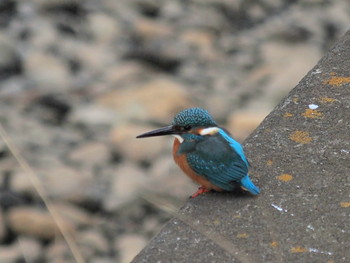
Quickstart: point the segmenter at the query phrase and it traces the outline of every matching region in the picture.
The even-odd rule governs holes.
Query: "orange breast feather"
[[[199,175],[194,171],[191,169],[187,161],[186,156],[185,154],[177,154],[180,144],[179,140],[177,138],[174,140],[173,151],[173,156],[176,163],[182,170],[185,174],[200,185],[205,187],[205,188],[209,190],[213,189],[217,191],[222,191],[222,189],[216,186],[210,182],[204,177]]]

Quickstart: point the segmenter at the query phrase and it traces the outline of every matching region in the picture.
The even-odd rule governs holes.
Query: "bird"
[[[175,138],[173,145],[173,157],[176,164],[180,167],[183,172],[200,186],[197,191],[190,197],[194,198],[202,194],[213,190],[219,192],[232,192],[236,187],[237,183],[245,190],[249,192],[253,195],[258,195],[260,190],[251,180],[248,173],[249,163],[244,153],[242,145],[233,138],[228,131],[217,124],[207,110],[197,107],[186,109],[178,113],[173,119],[171,125],[144,133],[137,136],[136,138],[142,138],[169,135],[173,135]]]

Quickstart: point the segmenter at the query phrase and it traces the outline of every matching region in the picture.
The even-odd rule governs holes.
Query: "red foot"
[[[203,186],[202,186],[198,188],[197,192],[196,192],[190,196],[192,197],[190,198],[194,198],[202,194],[211,191],[207,189]]]

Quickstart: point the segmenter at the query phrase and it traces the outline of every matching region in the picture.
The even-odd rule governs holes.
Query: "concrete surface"
[[[253,197],[243,193],[209,193],[188,201],[185,205],[136,258],[133,262],[256,262],[350,262],[350,81],[350,30],[320,61],[270,114],[245,142],[244,147],[252,166],[250,172],[254,181],[263,190],[259,196]],[[288,63],[288,53],[285,61]]]

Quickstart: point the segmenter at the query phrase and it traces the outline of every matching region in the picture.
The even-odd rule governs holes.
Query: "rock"
[[[56,31],[52,22],[44,17],[40,17],[36,16],[35,19],[33,19],[29,25],[28,25],[32,34],[31,42],[33,46],[35,46],[39,50],[43,50],[53,43],[55,43],[59,38],[59,37]]]
[[[22,93],[21,92],[26,89],[27,82],[23,75],[17,75],[17,76],[13,78],[9,78],[5,80],[3,80],[1,84],[0,97],[4,98],[8,97],[12,97]]]
[[[43,122],[46,122],[55,125],[59,125],[64,123],[67,117],[71,111],[71,107],[68,97],[60,96],[56,94],[45,94],[44,96],[40,96],[31,102],[28,106],[26,110],[30,111],[35,117]]]
[[[205,59],[213,59],[218,58],[218,54],[216,52],[214,48],[214,39],[215,39],[213,34],[207,31],[201,30],[186,30],[186,31],[182,33],[181,38],[184,42],[192,46],[197,50],[199,51],[200,58],[201,57]]]
[[[159,156],[163,149],[170,148],[172,140],[167,137],[152,138],[142,139],[136,139],[135,137],[140,134],[157,128],[153,126],[132,124],[130,123],[125,123],[115,127],[111,132],[109,140],[115,152],[119,154],[123,158],[133,161],[138,162],[143,162],[145,161],[150,162],[156,159],[157,156]]]
[[[59,0],[52,0],[48,2],[44,0],[34,0],[35,3],[39,6],[43,8],[49,8],[63,5],[76,4],[80,3],[82,1],[80,0],[63,0],[65,1]]]
[[[8,27],[11,27],[13,21],[16,21],[18,14],[17,8],[18,4],[18,3],[12,1],[4,0],[5,1],[1,1],[1,12],[2,14],[0,18],[0,22],[1,28],[5,28],[7,30]],[[14,30],[12,29],[12,31],[16,31]]]
[[[3,263],[12,263],[17,262],[21,259],[23,258],[20,248],[17,243],[13,243],[15,244],[5,246],[5,245],[0,246],[0,262]]]
[[[14,173],[11,177],[11,187],[15,192],[29,194],[37,195],[37,193],[27,173],[22,170],[21,170],[14,172]]]
[[[18,239],[18,242],[22,256],[25,258],[26,262],[35,262],[39,261],[39,258],[42,254],[42,247],[38,240],[32,238],[26,237],[22,237]]]
[[[163,3],[160,3],[154,0],[138,0],[134,1],[135,6],[138,12],[147,17],[155,17],[159,16],[161,8],[163,7]]]
[[[100,96],[100,98],[96,101],[100,104],[111,108],[118,112],[123,118],[143,120],[143,121],[148,120],[156,121],[165,123],[169,123],[174,115],[184,108],[189,107],[191,103],[189,95],[184,86],[168,78],[164,78],[160,77],[135,86],[127,89],[112,91]]]
[[[0,151],[1,153],[5,153],[7,150],[7,146],[4,140],[1,140],[0,143]]]
[[[60,202],[60,203],[55,202],[53,205],[56,210],[59,214],[65,221],[69,222],[70,225],[74,226],[74,229],[78,229],[78,228],[91,225],[94,221],[94,217],[78,206],[67,203]]]
[[[226,92],[221,93],[223,94],[215,94],[215,93],[210,95],[210,99],[206,104],[206,108],[217,122],[222,125],[222,121],[226,119],[228,117],[232,110],[232,106],[234,105],[234,101],[230,98],[225,98],[228,96],[225,96]],[[230,94],[235,92],[233,91],[228,91],[230,92]],[[204,100],[206,96],[204,94],[203,98]]]
[[[118,25],[117,20],[112,18],[106,14],[104,13],[92,13],[88,18],[88,19],[90,25],[90,29],[97,42],[101,44],[110,44],[109,42],[113,40],[114,38],[120,34],[120,30],[121,30]]]
[[[9,68],[13,67],[13,65],[17,63],[18,57],[13,40],[7,36],[1,31],[0,32],[0,70],[1,76],[0,74],[0,79],[2,79],[5,77],[1,71],[6,70],[4,69]]]
[[[89,74],[97,75],[103,73],[104,69],[109,67],[115,64],[115,57],[110,54],[115,50],[111,50],[109,46],[107,47],[98,43],[92,42],[80,42],[77,41],[70,43],[70,50],[65,49],[67,53],[74,55],[81,65],[84,65],[85,69],[88,70]],[[90,80],[93,81],[93,79]]]
[[[78,233],[80,234],[77,237],[78,243],[79,241],[79,246],[81,246],[85,249],[89,250],[93,252],[93,254],[104,254],[108,252],[109,248],[109,244],[101,232],[99,232],[95,229],[90,229]]]
[[[152,233],[159,232],[160,228],[161,228],[160,223],[157,217],[146,217],[143,224],[143,229],[145,233],[149,234]]]
[[[116,169],[111,182],[109,191],[104,201],[104,206],[106,210],[111,211],[115,210],[130,202],[135,199],[139,197],[139,193],[146,180],[146,176],[144,172],[140,169],[130,164],[122,164]]]
[[[52,198],[71,201],[74,202],[84,202],[93,198],[91,190],[95,185],[91,173],[87,171],[82,171],[78,172],[66,166],[56,166],[56,168],[52,167],[48,170],[43,171],[39,174],[39,178],[48,195]],[[14,191],[21,193],[28,194],[33,197],[38,197],[38,193],[31,181],[28,174],[22,171],[17,171],[11,178],[11,186]]]
[[[112,125],[119,119],[118,114],[114,111],[105,107],[93,104],[83,104],[74,108],[69,119],[70,122],[76,124],[87,126],[99,126],[108,127]]]
[[[180,19],[183,15],[183,11],[184,11],[183,7],[180,2],[174,1],[169,1],[164,4],[162,8],[162,13],[163,15],[171,20],[173,20]]]
[[[265,8],[263,7],[265,6],[253,5],[248,8],[247,9],[247,15],[251,21],[255,21],[257,22],[261,21],[267,17],[267,13]],[[278,2],[280,1],[276,1],[274,2]]]
[[[195,192],[198,187],[192,180],[187,177],[175,163],[173,159],[171,151],[169,152],[155,162],[153,164],[150,171],[145,184],[145,189],[151,192],[164,195],[175,197],[184,200],[186,200],[189,196]]]
[[[298,82],[304,75],[320,58],[320,52],[311,45],[309,44],[299,44],[287,46],[277,42],[270,41],[265,43],[261,46],[264,61],[263,65],[250,73],[246,78],[248,80],[244,85],[252,87],[255,89],[264,83],[266,87],[263,94],[259,96],[259,100],[255,100],[246,106],[248,109],[260,111],[262,108],[265,112],[271,110],[277,102],[281,100]],[[289,54],[289,56],[294,58],[287,63],[286,64],[283,54]]]
[[[241,111],[243,112],[236,112],[230,115],[229,117],[227,129],[231,132],[232,136],[239,142],[243,142],[248,135],[253,132],[268,114],[270,112],[245,112]]]
[[[45,91],[52,91],[57,92],[58,90],[61,92],[69,89],[71,84],[70,79],[70,74],[67,67],[61,59],[50,54],[42,52],[33,52],[28,54],[24,61],[24,65],[25,73],[29,80],[33,82],[34,87],[40,90]]]
[[[142,78],[147,78],[150,74],[154,73],[150,68],[140,63],[138,63],[134,61],[129,61],[131,62],[126,62],[120,65],[119,64],[114,66],[108,67],[106,70],[104,77],[103,77],[109,85],[114,86],[121,86],[130,85],[130,83],[133,83],[137,81],[137,79]]]
[[[262,45],[262,50],[263,58],[265,62],[265,66],[269,69],[279,73],[274,79],[269,86],[269,91],[274,91],[283,89],[287,92],[298,83],[299,79],[318,61],[321,55],[320,51],[308,44],[299,44],[291,46],[286,46],[285,44],[273,42],[267,42]],[[286,63],[283,54],[286,54],[286,51],[294,59],[288,62],[290,63]]]
[[[124,235],[119,237],[115,244],[116,249],[121,252],[120,253],[120,263],[126,263],[131,262],[132,259],[144,248],[147,243],[147,240],[142,236],[134,234],[126,234]]]
[[[172,35],[174,31],[171,27],[161,22],[149,19],[137,19],[134,23],[133,27],[134,33],[135,34],[140,37],[146,40],[149,40],[163,38],[168,37]]]
[[[89,142],[87,143],[82,145],[75,148],[69,153],[68,158],[72,161],[88,167],[93,167],[96,165],[102,165],[107,162],[110,158],[111,155],[109,150],[105,143],[98,142]]]
[[[73,260],[71,252],[66,242],[62,239],[58,239],[51,243],[50,244],[47,249],[45,255],[46,262],[59,263],[66,263],[75,262],[75,260]]]
[[[83,171],[79,172],[67,166],[59,166],[57,167],[52,167],[42,172],[42,182],[48,194],[53,198],[75,202],[84,202],[90,199],[90,191],[93,187],[94,183],[94,179],[91,173]]]
[[[19,235],[24,235],[47,240],[53,239],[59,235],[59,230],[50,213],[47,211],[35,208],[27,207],[17,207],[12,209],[8,213],[7,218],[10,229],[15,233]],[[67,222],[62,220],[62,223],[65,228],[71,230],[73,226]]]
[[[2,209],[0,211],[0,242],[2,243],[4,239],[6,236],[6,228],[5,224],[4,217]]]
[[[97,263],[115,263],[115,260],[108,257],[96,257],[94,258],[93,258],[92,262]]]

